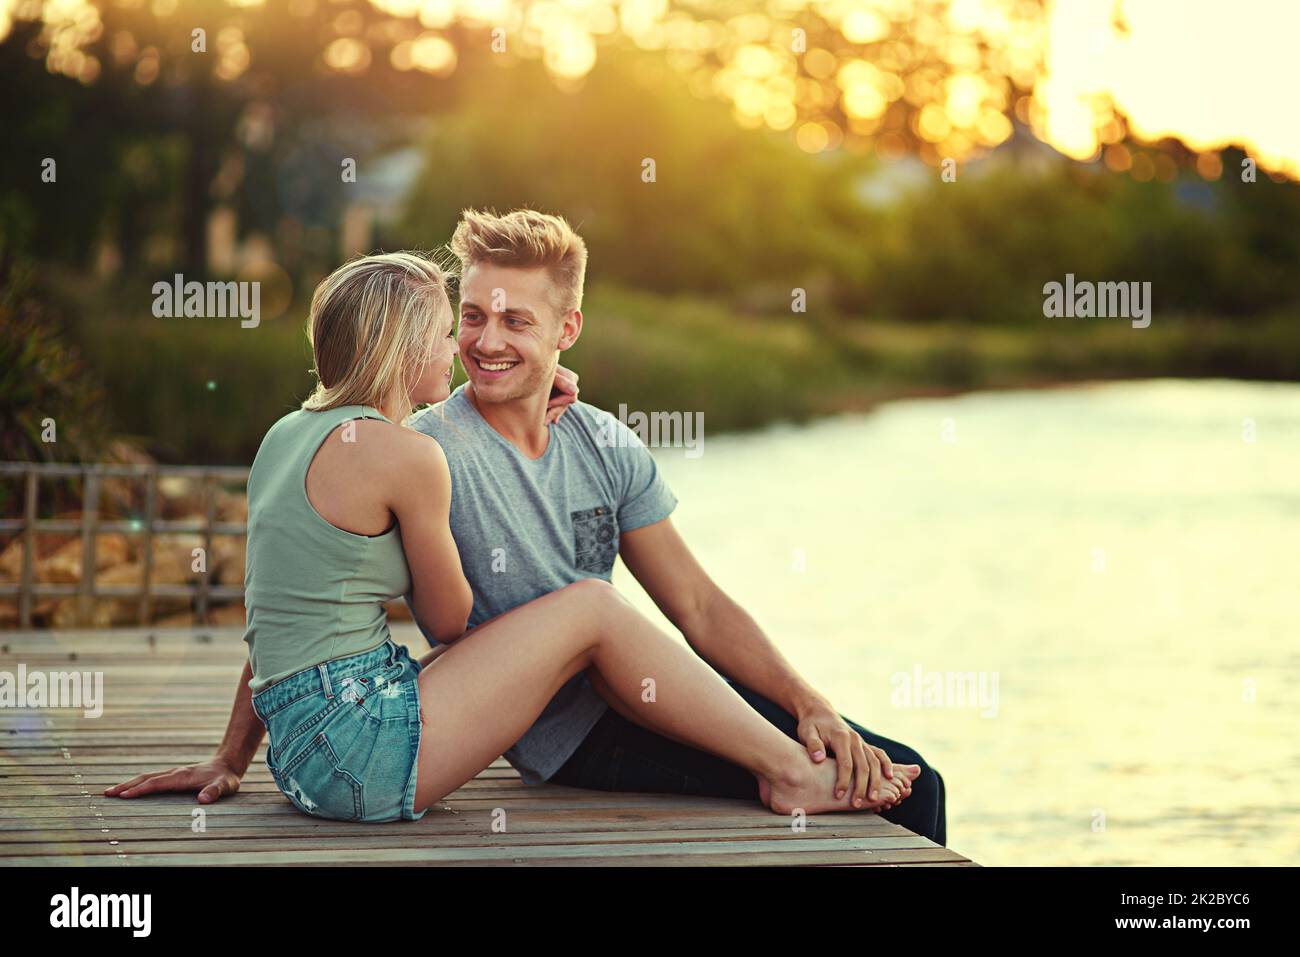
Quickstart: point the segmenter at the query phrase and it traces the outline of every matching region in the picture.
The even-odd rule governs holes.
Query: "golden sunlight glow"
[[[361,77],[378,61],[447,78],[471,47],[508,51],[501,64],[536,57],[562,88],[571,88],[596,68],[598,59],[632,47],[659,52],[691,92],[726,99],[738,124],[789,132],[801,149],[814,153],[843,146],[891,156],[913,151],[931,163],[996,147],[1014,135],[1013,118],[1068,157],[1103,160],[1110,169],[1141,179],[1167,179],[1178,174],[1172,150],[1158,146],[1161,139],[1176,138],[1197,155],[1190,162],[1205,179],[1223,176],[1221,149],[1241,145],[1266,169],[1300,178],[1300,127],[1287,100],[1300,85],[1300,59],[1288,48],[1300,31],[1300,4],[1282,0],[953,0],[702,0],[676,8],[661,0],[368,0],[369,8],[336,8],[329,0],[288,0],[289,15],[325,23],[319,62],[329,71]],[[173,83],[179,47],[106,12],[123,10],[176,23],[182,9],[175,0],[0,0],[0,43],[23,22],[39,23],[39,34],[28,48],[53,71],[91,84],[101,77],[101,59],[147,86],[164,74]],[[245,39],[250,18],[267,16],[274,5],[261,0],[224,0],[229,14],[208,28],[217,35],[212,54],[181,69],[210,69],[217,79],[232,82],[253,71],[255,54]]]
[[[370,58],[369,47],[362,41],[349,37],[340,37],[329,44],[324,51],[323,60],[330,69],[347,74],[360,74],[369,66]]]
[[[1101,141],[1099,130],[1110,117],[1110,102],[1127,116],[1130,129],[1141,140],[1152,142],[1171,135],[1196,151],[1216,151],[1233,143],[1242,145],[1263,165],[1300,178],[1300,129],[1293,106],[1286,105],[1300,85],[1300,62],[1292,48],[1300,29],[1300,5],[1262,0],[1237,0],[1229,6],[1204,0],[1147,0],[1122,4],[1122,29],[1112,27],[1110,3],[1058,2],[1053,5],[1045,77],[1034,94],[1044,111],[1034,131],[1066,154],[1082,159],[1096,154]],[[1160,173],[1139,168],[1134,159],[1134,176]],[[1213,173],[1217,168],[1211,163],[1197,171]]]
[[[393,48],[390,59],[395,67],[402,70],[416,69],[441,77],[449,76],[455,70],[457,63],[457,55],[455,47],[444,37],[436,33],[426,32],[410,41],[403,41]]]
[[[597,53],[595,43],[590,33],[577,23],[563,21],[548,31],[544,57],[544,62],[549,71],[558,78],[575,79],[585,76],[595,65]]]

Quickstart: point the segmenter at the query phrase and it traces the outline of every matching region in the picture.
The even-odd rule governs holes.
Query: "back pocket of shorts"
[[[279,770],[283,793],[301,810],[311,815],[339,820],[359,820],[364,814],[363,788],[361,782],[341,766],[334,750],[324,732],[318,732],[305,748]]]
[[[337,710],[342,702],[338,696],[327,700],[321,691],[303,698],[272,716],[267,726],[272,742],[270,746],[281,764],[287,763],[294,749],[295,742],[304,736],[318,730],[328,717]],[[293,729],[287,732],[283,731],[287,724]]]

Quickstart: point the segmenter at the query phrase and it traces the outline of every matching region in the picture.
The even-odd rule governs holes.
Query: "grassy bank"
[[[711,432],[721,432],[863,408],[895,396],[1091,379],[1162,376],[1211,376],[1300,381],[1300,317],[1283,314],[1243,321],[1157,314],[1147,329],[1132,329],[1125,320],[1043,320],[1014,325],[860,319],[812,314],[744,315],[719,302],[691,297],[667,297],[598,285],[587,292],[584,335],[564,361],[581,373],[584,399],[607,409],[704,411]],[[295,406],[310,387],[310,356],[303,330],[305,314],[298,309],[245,330],[235,320],[155,319],[144,305],[102,299],[66,304],[65,314],[83,317],[71,323],[70,335],[106,386],[112,423],[166,461],[249,463],[267,426]]]
[[[1042,320],[1014,325],[862,319],[805,315],[764,316],[738,315],[717,303],[685,297],[667,298],[625,291],[600,290],[588,297],[584,336],[569,355],[582,376],[585,398],[608,408],[627,401],[629,408],[703,410],[721,431],[869,406],[885,399],[905,395],[1112,378],[1171,376],[1300,380],[1300,316],[1280,315],[1243,322],[1192,316],[1156,316],[1147,329],[1134,329],[1124,320]]]

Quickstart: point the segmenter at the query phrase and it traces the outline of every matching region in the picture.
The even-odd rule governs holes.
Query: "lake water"
[[[712,576],[758,619],[789,660],[844,713],[877,732],[911,745],[943,774],[948,790],[948,845],[986,865],[1300,864],[1300,641],[1297,637],[1297,549],[1300,544],[1300,385],[1162,380],[892,402],[871,413],[734,436],[707,435],[702,456],[658,448],[659,465],[681,502],[673,519]],[[973,702],[942,686],[947,673],[975,675],[987,697]],[[650,612],[654,608],[620,564],[616,581]],[[914,707],[901,695],[919,689]]]

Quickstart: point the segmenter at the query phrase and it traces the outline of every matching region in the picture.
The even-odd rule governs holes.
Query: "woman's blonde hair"
[[[316,388],[301,405],[304,410],[321,411],[348,405],[368,405],[376,408],[405,401],[441,337],[446,335],[452,321],[447,289],[449,273],[437,263],[422,255],[406,251],[357,257],[337,269],[318,284],[311,305],[307,331],[315,359]]]

